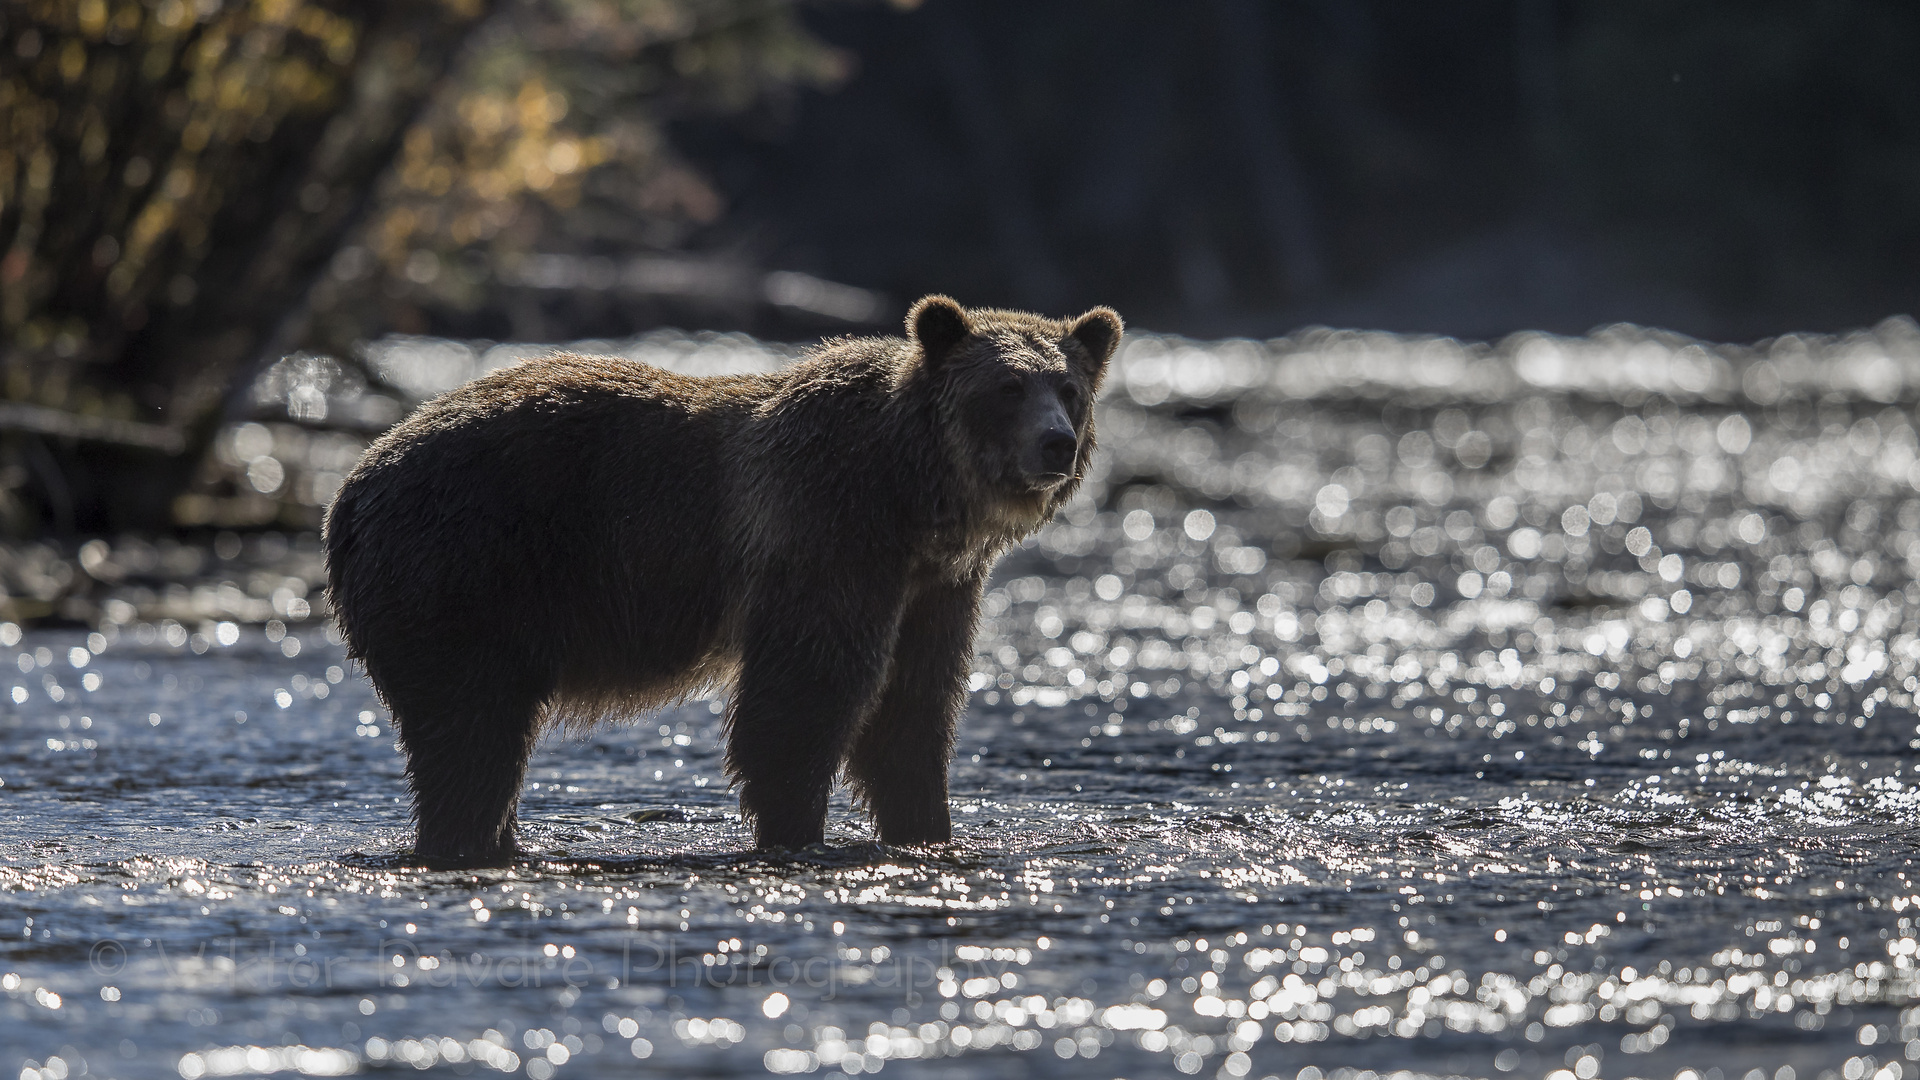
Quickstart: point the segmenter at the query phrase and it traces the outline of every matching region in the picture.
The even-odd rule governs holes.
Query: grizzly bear
[[[998,555],[1045,523],[1073,493],[1095,443],[1092,404],[1123,329],[1117,314],[1099,307],[1066,322],[927,296],[908,313],[909,338],[832,339],[774,374],[690,377],[621,358],[560,354],[494,372],[428,403],[373,444],[330,505],[325,532],[331,602],[342,633],[394,716],[413,798],[417,858],[428,866],[498,866],[514,858],[518,794],[537,736],[550,725],[582,725],[667,705],[708,689],[727,689],[725,764],[759,848],[796,848],[823,840],[829,792],[841,771],[889,845],[950,840],[947,775],[971,661],[982,587]]]

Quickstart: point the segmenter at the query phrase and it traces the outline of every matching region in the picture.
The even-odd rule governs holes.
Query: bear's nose
[[[1062,474],[1070,473],[1077,450],[1077,438],[1069,432],[1053,429],[1043,435],[1040,444],[1040,460],[1045,471]]]

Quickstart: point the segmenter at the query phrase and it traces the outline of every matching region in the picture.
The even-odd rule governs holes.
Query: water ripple
[[[257,538],[210,553],[122,538],[8,550],[0,568],[16,613],[77,612],[89,630],[0,628],[10,668],[0,758],[0,1042],[26,1076],[337,1074],[401,1066],[559,1075],[869,1072],[927,1059],[961,1075],[1504,1076],[1887,1080],[1920,1072],[1919,779],[1906,773],[1920,744],[1920,447],[1908,405],[1919,366],[1910,324],[1729,350],[1620,328],[1585,339],[1519,338],[1495,347],[1330,332],[1274,344],[1132,340],[1102,415],[1103,449],[1064,519],[1008,560],[993,583],[953,780],[957,842],[933,849],[884,847],[840,800],[828,845],[776,862],[750,852],[720,765],[718,703],[703,701],[540,751],[522,807],[529,857],[506,871],[409,870],[401,766],[384,713],[326,631],[311,541]]]

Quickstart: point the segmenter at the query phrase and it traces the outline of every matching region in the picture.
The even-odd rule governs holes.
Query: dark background
[[[751,245],[768,261],[906,297],[941,289],[967,301],[1060,310],[1110,302],[1138,325],[1197,334],[1276,334],[1308,322],[1489,337],[1527,328],[1572,332],[1623,319],[1724,340],[1859,325],[1912,308],[1920,270],[1920,6],[1899,3],[1403,2],[1396,0],[1210,0],[1198,3],[941,0],[909,13],[851,5],[806,8],[806,25],[856,58],[855,72],[836,89],[803,93],[788,123],[676,125],[677,143],[712,176],[730,209],[707,243]]]

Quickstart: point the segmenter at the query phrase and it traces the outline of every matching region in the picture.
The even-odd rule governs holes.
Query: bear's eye
[[[1062,401],[1070,410],[1076,408],[1080,400],[1080,391],[1078,387],[1070,382],[1061,387],[1060,396]]]
[[[1003,396],[1012,397],[1021,395],[1024,391],[1022,383],[1016,379],[1008,379],[999,386],[999,393]]]

